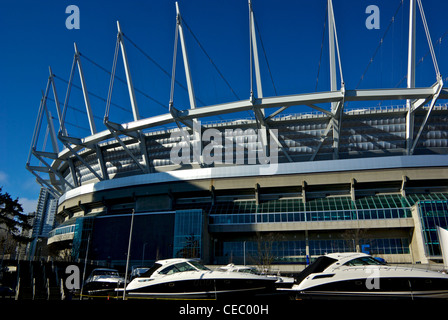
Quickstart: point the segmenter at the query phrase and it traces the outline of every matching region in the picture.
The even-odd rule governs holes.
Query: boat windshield
[[[233,270],[233,272],[247,273],[250,274],[257,274],[259,273],[255,270],[251,268],[244,268],[237,270]]]
[[[308,276],[313,273],[319,273],[323,271],[328,267],[334,263],[338,261],[338,260],[326,256],[322,256],[318,258],[314,262],[307,267],[300,273],[296,279],[296,282],[299,283],[305,279]]]
[[[159,269],[162,265],[158,263],[155,263],[149,270],[139,275],[141,276],[138,277],[150,277],[155,271]]]
[[[197,261],[189,261],[189,263],[195,267],[200,270],[210,270],[210,269],[206,267]]]
[[[159,274],[163,274],[168,275],[180,272],[193,271],[197,271],[197,269],[188,263],[186,262],[182,262],[180,263],[174,264],[167,267],[160,271]]]
[[[377,260],[372,257],[361,257],[349,261],[343,264],[346,266],[353,266],[372,265],[384,265],[384,263]]]
[[[94,276],[104,276],[102,275],[111,276],[119,276],[118,271],[112,270],[95,270],[93,273]]]

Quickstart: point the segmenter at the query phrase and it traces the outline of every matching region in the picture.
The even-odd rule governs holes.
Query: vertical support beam
[[[65,119],[68,106],[69,97],[70,97],[72,83],[75,70],[76,66],[76,55],[75,55],[73,60],[70,74],[65,97],[64,104],[62,112],[62,120],[60,126],[58,135],[60,139],[67,136],[67,133],[65,127]]]
[[[335,35],[334,31],[335,27],[334,15],[333,11],[332,0],[328,0],[327,10],[328,20],[329,46],[329,56],[330,78],[330,87],[331,91],[336,91],[337,89],[336,64]],[[330,120],[331,125],[332,123],[333,135],[333,160],[338,158],[339,143],[340,129],[340,118],[337,111],[339,102],[331,102],[331,110],[334,115]]]
[[[59,101],[58,97],[54,80],[54,75],[50,66],[49,67],[49,73],[50,81],[52,86],[53,94],[55,102],[56,108],[59,124],[59,126],[61,126],[62,120],[62,115],[59,103]]]
[[[408,51],[407,81],[407,88],[415,88],[415,45],[416,13],[416,0],[410,0],[409,23]],[[408,99],[406,102],[407,109],[406,122],[406,152],[409,156],[413,144],[414,128],[414,116],[412,110],[412,100]]]
[[[53,150],[54,153],[59,153],[59,150],[57,142],[57,138],[53,123],[51,114],[48,109],[46,105],[46,103],[47,95],[43,96],[44,101],[43,102],[44,104],[44,108],[47,120],[47,124],[49,129],[50,136]]]
[[[256,38],[255,21],[251,0],[248,0],[249,10],[250,37],[251,59],[251,67],[250,65],[251,79],[253,75],[252,67],[256,68],[255,69],[255,76],[257,92],[257,99],[263,98],[263,93],[262,88],[260,68],[259,63],[257,42]],[[258,125],[259,136],[261,140],[262,147],[262,151],[266,159],[268,156],[268,142],[268,132],[266,123],[265,118],[265,112],[263,108],[254,108],[255,115]],[[250,99],[253,104],[254,102],[254,98],[253,85],[251,80],[251,90]]]
[[[42,92],[42,99],[43,109],[45,113],[49,132],[53,150],[54,154],[59,152],[58,144],[57,143],[57,139],[51,114],[48,109],[46,103],[52,81],[51,75],[48,80],[45,92]],[[46,150],[41,150],[44,151]]]
[[[80,185],[78,181],[78,180],[75,167],[73,161],[71,157],[67,159],[67,161],[69,165],[70,172],[72,176],[73,184],[74,182],[75,187],[79,187]]]
[[[407,88],[414,88],[415,86],[415,28],[416,22],[415,24],[416,16],[416,0],[410,0],[409,17],[409,25],[408,48],[408,65]]]
[[[332,0],[328,0],[328,7],[327,5],[328,11],[327,13],[328,17],[328,21],[329,43],[329,56],[330,62],[329,60],[330,74],[330,87],[331,91],[336,91],[337,89],[336,69],[335,54],[336,54],[335,49],[334,23],[333,15],[333,11]],[[333,113],[337,105],[337,102],[332,102],[331,104]]]
[[[306,263],[306,267],[309,263],[310,252],[309,243],[309,234],[308,230],[305,230],[305,247]]]
[[[187,50],[186,43],[184,35],[181,16],[179,6],[177,1],[176,3],[176,10],[177,28],[178,34],[180,38],[182,54],[186,78],[189,97],[190,106],[191,110],[196,108],[196,101],[193,84],[190,67]],[[194,152],[202,150],[201,131],[201,125],[199,125],[197,118],[192,120],[193,130],[193,138],[191,142],[192,147]],[[194,159],[197,159],[198,163],[202,164],[203,162],[202,156],[200,151]],[[176,55],[176,49],[174,53]],[[180,130],[184,130],[180,128],[179,125]]]
[[[31,164],[30,163],[33,150],[36,150],[37,143],[39,134],[40,132],[43,115],[44,109],[44,97],[42,97],[40,103],[36,120],[36,122],[33,134],[32,141],[30,148],[29,153],[27,160],[27,165]]]
[[[181,46],[182,52],[185,71],[187,83],[188,92],[189,96],[190,106],[191,110],[196,108],[196,101],[193,86],[188,56],[186,46],[185,37],[184,39],[183,27],[181,21],[181,17],[178,2],[176,2],[176,8],[177,18],[178,30],[180,37]]]
[[[211,203],[212,206],[214,206],[216,202],[216,194],[214,185],[211,185],[209,189],[210,193]]]
[[[351,199],[353,202],[356,201],[356,191],[355,187],[356,181],[353,177],[350,182],[350,193]]]
[[[251,55],[253,55],[253,62],[255,70],[255,74],[257,90],[257,98],[259,99],[263,98],[260,69],[258,55],[258,51],[256,37],[255,27],[255,23],[251,0],[249,0],[249,11],[250,17],[249,15],[250,23],[251,47],[252,50]],[[265,115],[264,114],[264,109],[259,110]],[[251,92],[251,98],[253,98],[253,92]]]
[[[68,166],[70,169],[70,173],[72,176],[73,182],[75,186],[75,187],[79,187],[80,185],[78,181],[78,176],[76,175],[76,171],[74,163],[72,158],[67,158]]]
[[[409,179],[406,175],[403,175],[402,178],[402,182],[400,190],[401,195],[404,199],[406,196],[406,185]]]
[[[123,39],[123,35],[119,21],[117,21],[118,35],[118,39],[120,44],[122,55],[126,76],[128,88],[132,110],[134,121],[140,120],[140,117],[136,99],[132,80],[126,52]]]
[[[255,198],[256,205],[259,205],[260,203],[260,187],[259,183],[256,183],[254,188]]]
[[[302,183],[302,200],[304,204],[306,203],[307,199],[306,194],[306,190],[307,182],[303,180]]]
[[[75,59],[78,66],[78,69],[80,77],[83,94],[87,113],[90,129],[92,135],[96,133],[96,128],[91,108],[90,100],[89,99],[87,90],[83,71],[80,58],[80,54],[76,43],[74,43],[75,53]]]
[[[146,139],[145,135],[140,130],[139,135],[139,140],[140,148],[142,155],[143,165],[146,166],[147,170],[147,172],[151,172],[151,169],[150,160],[147,148]]]
[[[99,165],[101,170],[102,176],[104,180],[108,180],[109,178],[109,176],[107,172],[107,167],[105,163],[104,158],[101,147],[97,144],[95,144],[95,149],[97,156]]]

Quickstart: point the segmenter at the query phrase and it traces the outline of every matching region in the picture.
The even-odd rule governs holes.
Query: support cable
[[[170,95],[169,106],[169,111],[171,112],[174,101],[174,97],[175,77],[176,68],[177,54],[178,36],[179,30],[178,32],[179,26],[177,22],[176,24],[175,39],[174,43],[173,56],[172,70],[171,79]]]
[[[318,85],[320,72],[322,57],[324,44],[326,31],[327,16],[328,6],[328,1],[325,9],[324,20],[324,24],[322,36],[321,44],[319,61],[317,75],[316,79],[315,92],[317,92]]]
[[[396,17],[403,3],[403,0],[400,0],[400,3],[395,12],[388,25],[375,50],[372,56],[359,81],[355,89],[358,89],[366,74],[369,68],[373,62],[380,48],[383,44],[384,40],[390,29],[390,28],[395,21],[395,17]]]
[[[429,47],[429,49],[431,53],[431,55],[437,78],[440,78],[440,72],[439,70],[437,61],[432,43],[428,27],[423,8],[421,1],[422,0],[417,0],[417,2],[419,6],[420,12],[422,19]]]
[[[239,100],[240,100],[239,96],[237,95],[235,91],[214,62],[203,46],[199,40],[188,25],[183,17],[181,17],[183,24],[187,29],[190,33],[198,45],[218,74],[228,87],[231,91],[234,96]]]
[[[250,53],[249,51],[250,61],[250,99],[252,103],[254,97],[253,82],[253,60],[252,56],[253,52],[252,33],[251,29],[252,21],[252,16],[251,12],[252,10],[253,9],[249,10],[249,45]],[[249,1],[249,5],[251,6],[251,4]]]
[[[134,90],[155,103],[166,109],[168,109],[166,105],[154,98],[150,96],[143,91],[139,89],[134,87]],[[88,61],[96,66],[100,69],[109,74],[111,76],[112,72],[108,70],[83,54],[80,53],[80,56],[84,58]],[[117,76],[114,78],[125,84],[127,84],[126,80],[123,79]],[[118,106],[113,103],[111,101],[111,104],[116,106]],[[107,100],[103,98],[102,98],[105,102]],[[126,110],[127,112],[131,112],[132,111]]]
[[[273,87],[275,95],[279,95],[277,94],[277,90],[274,81],[270,66],[268,60],[266,52],[261,35],[256,19],[254,19],[255,25],[257,31],[259,36],[260,42],[262,48],[266,63],[267,67]]]
[[[88,92],[90,96],[92,96],[104,102],[108,101],[104,98],[94,93],[90,92]],[[111,104],[121,109],[126,112],[131,113],[131,111],[117,104],[111,102]],[[67,84],[70,82],[54,74],[53,76],[57,79]],[[77,89],[81,90],[83,89],[79,86],[73,83],[72,82],[71,86]],[[70,105],[66,105],[69,107],[70,107]],[[74,108],[72,105],[71,108]],[[86,113],[85,111],[82,112]]]
[[[87,113],[86,111],[68,104],[67,107],[75,111],[83,114],[86,115]],[[80,126],[76,124],[65,121],[65,123],[83,130],[88,131],[89,131],[89,129],[85,127]],[[55,100],[49,97],[46,97],[47,101],[55,102]],[[94,115],[94,118],[98,120],[102,120],[102,118],[98,116]],[[58,120],[56,117],[52,116],[50,117],[54,120]]]
[[[122,32],[123,37],[127,39],[140,53],[151,62],[159,69],[168,77],[171,79],[171,76],[167,70],[165,69],[151,57],[147,53],[128,37],[123,33]],[[175,79],[175,83],[180,86],[180,87],[186,91],[188,91],[188,90],[183,84],[176,80]],[[196,100],[199,102],[204,106],[207,104],[202,101],[202,100],[196,97]],[[162,105],[165,109],[169,109],[165,105],[159,102],[156,102]],[[135,88],[134,88],[134,90],[140,92],[138,93],[145,94]]]
[[[116,66],[118,58],[119,49],[119,45],[120,41],[119,42],[119,37],[117,37],[116,46],[115,46],[113,63],[112,70],[110,74],[111,75],[110,80],[108,92],[108,96],[107,96],[105,112],[104,121],[106,121],[109,117],[110,106],[112,97],[113,85],[113,84],[115,77]],[[127,111],[131,112],[128,110],[127,110]]]
[[[431,52],[429,48],[428,50],[419,60],[416,64],[416,67],[418,67],[426,58]],[[442,36],[436,41],[435,46],[440,45],[442,41],[448,34],[448,30],[446,30]],[[407,75],[404,75],[400,80],[395,86],[396,88],[400,86],[405,79],[406,81]],[[447,80],[448,78],[447,79],[444,80]]]

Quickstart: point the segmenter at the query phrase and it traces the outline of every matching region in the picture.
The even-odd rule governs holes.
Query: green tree
[[[31,221],[34,215],[24,214],[22,206],[17,197],[14,201],[8,192],[3,193],[0,186],[0,243],[3,247],[8,241],[10,247],[10,239],[14,240],[18,244],[25,244],[31,241],[33,238],[22,235],[22,230],[29,230],[32,228]],[[3,252],[5,252],[4,247]]]

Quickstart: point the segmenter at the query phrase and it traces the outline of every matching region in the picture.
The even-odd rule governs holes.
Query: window
[[[196,261],[189,261],[189,263],[195,267],[200,270],[209,270],[209,269],[200,263]]]
[[[382,238],[376,239],[370,238],[372,239],[360,239],[360,245],[366,248],[367,251],[362,251],[374,255],[379,254],[409,254],[410,251],[409,246],[409,240],[406,238]]]
[[[167,267],[158,273],[168,275],[180,272],[192,271],[196,271],[196,269],[192,266],[186,262],[182,262],[182,263],[175,264]]]
[[[177,210],[175,216],[174,242],[173,251],[173,256],[176,257],[193,258],[201,256],[202,228],[202,209],[197,210]]]
[[[141,277],[149,277],[157,270],[163,265],[156,263],[155,263],[150,269],[141,275]]]
[[[436,256],[441,255],[439,241],[437,231],[437,226],[444,228],[448,228],[448,201],[444,200],[427,200],[418,202],[418,209],[422,226],[422,230],[423,236],[425,243],[425,247],[426,255],[431,256]]]
[[[352,266],[371,265],[381,265],[385,264],[371,257],[361,257],[349,261],[345,263],[344,264],[344,265],[348,266]]]

